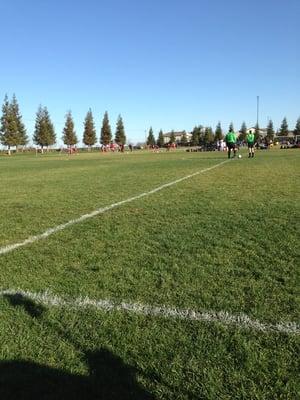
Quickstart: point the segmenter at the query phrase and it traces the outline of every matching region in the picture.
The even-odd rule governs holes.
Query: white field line
[[[180,309],[163,306],[154,306],[137,303],[129,303],[125,302],[117,303],[107,299],[101,300],[94,300],[87,297],[81,297],[74,299],[68,299],[62,298],[56,295],[51,295],[48,291],[35,293],[29,291],[8,289],[6,290],[0,290],[0,296],[15,296],[26,299],[29,299],[45,306],[52,306],[65,308],[78,309],[92,308],[106,312],[121,311],[145,316],[160,317],[185,320],[205,322],[208,323],[218,323],[226,325],[234,325],[240,328],[268,333],[276,332],[279,333],[300,335],[300,324],[293,322],[284,322],[273,324],[266,323],[255,320],[242,313],[238,314],[231,314],[225,311],[221,311],[217,312],[212,310],[206,311],[196,311],[189,309]]]
[[[162,185],[147,192],[142,193],[133,197],[117,202],[102,208],[97,209],[91,212],[92,213],[85,214],[75,219],[73,219],[63,224],[48,229],[44,232],[35,236],[30,237],[21,242],[16,243],[1,247],[0,248],[0,255],[10,252],[20,247],[28,245],[45,238],[70,226],[79,223],[115,208],[127,203],[129,203],[133,201],[150,195],[169,187],[200,174],[204,173],[216,168],[229,161],[228,159],[217,164],[194,173]]]

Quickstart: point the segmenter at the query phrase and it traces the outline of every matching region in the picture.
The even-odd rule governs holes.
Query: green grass
[[[97,299],[107,299],[183,308],[244,313],[253,319],[268,323],[299,321],[299,269],[296,261],[299,256],[299,154],[297,150],[258,151],[254,160],[244,157],[143,198],[134,201],[75,225],[35,243],[0,256],[0,288],[26,289],[34,292],[48,290],[52,293],[72,298],[82,295]],[[299,336],[275,333],[265,333],[214,323],[183,321],[118,312],[109,313],[92,310],[73,310],[43,307],[25,298],[0,297],[1,313],[0,338],[1,342],[0,387],[6,398],[113,398],[198,399],[296,399],[299,392]],[[219,153],[179,153],[85,154],[70,157],[57,155],[0,157],[0,201],[2,212],[0,236],[0,247],[17,242],[96,209],[139,194],[221,162],[227,156]],[[24,375],[28,383],[24,390]]]

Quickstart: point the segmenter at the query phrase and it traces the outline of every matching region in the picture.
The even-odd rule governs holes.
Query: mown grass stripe
[[[245,314],[231,314],[225,311],[215,311],[211,310],[201,311],[197,311],[190,309],[181,309],[163,306],[153,306],[145,304],[124,302],[118,303],[108,299],[96,300],[85,297],[81,297],[74,299],[66,299],[49,293],[48,291],[36,293],[19,289],[6,289],[0,291],[0,296],[10,296],[23,297],[29,299],[45,306],[49,306],[80,309],[81,308],[94,308],[105,312],[122,311],[146,316],[170,318],[211,323],[220,323],[226,325],[234,325],[240,328],[268,333],[274,332],[288,334],[300,335],[300,327],[299,323],[291,322],[281,322],[274,324],[265,323],[258,320],[252,319]]]
[[[120,206],[150,195],[169,187],[200,174],[204,173],[216,168],[229,161],[230,160],[226,160],[212,166],[173,181],[169,182],[151,190],[129,198],[95,210],[90,213],[82,215],[63,224],[58,225],[52,228],[47,229],[46,231],[41,234],[30,237],[21,242],[16,243],[6,246],[0,247],[0,255],[8,253],[19,248],[33,243],[42,239],[44,239],[53,234],[62,230],[63,230],[72,225],[77,224],[103,213]]]

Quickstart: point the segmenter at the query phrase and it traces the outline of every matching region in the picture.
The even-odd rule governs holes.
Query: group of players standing
[[[233,157],[237,156],[236,155],[237,147],[237,136],[231,127],[225,137],[225,139],[226,144],[228,151],[228,158],[232,157],[231,156],[231,152],[233,151]],[[246,139],[248,147],[249,154],[249,158],[254,158],[254,154],[255,136],[251,129],[247,135]]]

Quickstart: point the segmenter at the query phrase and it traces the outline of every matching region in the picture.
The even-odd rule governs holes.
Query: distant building
[[[187,141],[188,142],[191,140],[192,134],[185,131],[181,131],[177,132],[173,131],[175,132],[170,132],[163,134],[165,144],[170,142],[171,135],[174,134],[176,143],[180,143],[184,134],[186,135]]]

